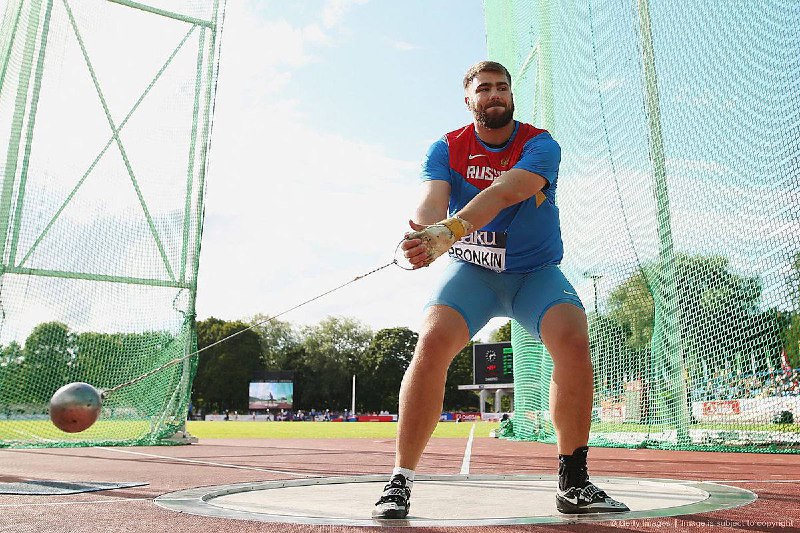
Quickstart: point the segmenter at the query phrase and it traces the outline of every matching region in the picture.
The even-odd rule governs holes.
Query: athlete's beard
[[[498,129],[503,127],[513,120],[514,108],[513,100],[511,100],[510,104],[502,114],[489,116],[486,111],[492,107],[503,107],[497,105],[481,110],[473,109],[473,114],[479,125],[489,129]]]

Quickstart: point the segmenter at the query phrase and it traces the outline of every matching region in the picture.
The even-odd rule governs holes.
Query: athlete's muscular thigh
[[[463,319],[468,329],[468,337],[474,336],[493,316],[507,316],[506,308],[498,294],[498,290],[502,290],[503,286],[499,274],[469,263],[454,260],[446,269],[433,291],[427,306],[446,306],[449,310],[457,312]]]
[[[415,353],[415,359],[425,359],[427,363],[448,366],[454,357],[467,343],[470,337],[466,322],[460,313],[451,307],[444,305],[432,305],[426,309],[423,323]]]
[[[540,340],[544,340],[544,319],[554,308],[568,303],[585,319],[583,312],[583,306],[575,290],[557,266],[550,266],[526,275],[522,284],[514,298],[513,305],[514,317],[531,335]],[[553,339],[552,333],[549,338]]]

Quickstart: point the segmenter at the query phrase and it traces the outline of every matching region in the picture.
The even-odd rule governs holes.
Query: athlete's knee
[[[464,318],[458,311],[450,307],[442,305],[430,306],[426,313],[420,335],[420,342],[424,342],[440,344],[465,344],[469,339],[469,332],[468,327]]]
[[[551,335],[545,339],[545,344],[555,360],[562,359],[566,359],[577,362],[585,362],[589,361],[589,342],[588,337],[585,333],[575,329],[562,329],[557,331],[555,335]]]
[[[542,340],[555,361],[556,365],[561,361],[585,364],[589,362],[589,340],[585,317],[581,309],[569,304],[562,304],[553,307],[546,314],[542,322],[541,331]]]
[[[413,358],[420,360],[428,360],[432,359],[441,360],[445,360],[449,363],[450,359],[460,350],[458,337],[445,328],[439,327],[435,327],[426,330],[420,334]]]
[[[428,309],[418,341],[414,355],[415,359],[434,359],[438,361],[445,360],[449,364],[450,360],[458,353],[469,340],[469,332],[463,317],[456,311],[451,308],[442,306],[436,306]]]

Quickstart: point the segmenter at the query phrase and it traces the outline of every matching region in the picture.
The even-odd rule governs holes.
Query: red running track
[[[389,473],[393,462],[394,441],[365,439],[327,440],[208,440],[189,446],[161,447],[0,450],[0,482],[31,480],[145,482],[147,486],[59,496],[0,495],[0,532],[73,533],[119,532],[130,533],[178,532],[261,533],[270,532],[363,533],[400,528],[349,527],[253,522],[181,514],[158,507],[151,500],[163,494],[196,487],[317,476],[332,476]],[[755,503],[734,509],[678,517],[611,521],[586,524],[479,527],[403,528],[403,531],[439,531],[477,533],[523,531],[640,532],[689,531],[724,533],[739,531],[779,532],[800,531],[800,458],[796,455],[748,454],[593,448],[590,454],[590,473],[595,475],[715,481],[750,490],[759,495]],[[556,474],[555,449],[553,445],[475,438],[470,463],[470,474]],[[467,440],[438,438],[431,440],[418,471],[425,474],[459,474]]]

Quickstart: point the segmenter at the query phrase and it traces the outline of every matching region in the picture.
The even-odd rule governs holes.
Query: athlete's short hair
[[[510,87],[511,84],[511,76],[507,69],[500,63],[492,61],[482,61],[469,68],[464,77],[463,82],[464,90],[468,87],[474,78],[481,72],[485,71],[496,72],[504,74],[507,78]]]

